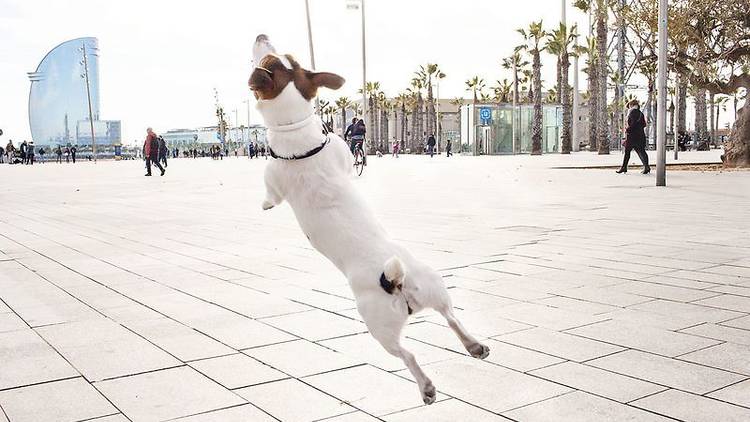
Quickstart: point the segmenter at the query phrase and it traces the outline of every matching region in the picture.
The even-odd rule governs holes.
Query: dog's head
[[[249,80],[249,86],[258,100],[271,100],[275,98],[287,87],[289,83],[293,83],[296,89],[305,100],[309,102],[316,96],[318,88],[323,87],[336,90],[341,87],[345,81],[341,76],[327,72],[314,72],[303,69],[291,55],[275,55],[275,50],[265,35],[259,35],[254,46],[255,66]]]

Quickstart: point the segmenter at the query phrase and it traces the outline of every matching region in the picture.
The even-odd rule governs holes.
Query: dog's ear
[[[340,76],[333,73],[327,72],[308,72],[307,76],[312,84],[315,88],[323,87],[335,90],[339,89],[345,83],[345,79]]]

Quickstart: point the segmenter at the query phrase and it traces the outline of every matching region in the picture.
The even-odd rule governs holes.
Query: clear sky
[[[100,49],[101,119],[122,119],[124,143],[142,139],[148,125],[160,130],[215,125],[213,88],[218,89],[220,99],[234,124],[236,108],[240,125],[247,123],[248,82],[252,41],[258,33],[267,33],[281,53],[291,53],[306,67],[309,63],[304,0],[188,1],[164,0],[69,0],[0,0],[0,126],[10,139],[30,138],[27,114],[29,83],[26,73],[34,70],[46,52],[64,40],[85,36],[98,37]],[[460,0],[366,0],[368,80],[379,81],[387,95],[394,95],[406,88],[417,66],[431,61],[440,64],[447,76],[440,84],[441,97],[467,96],[463,81],[474,75],[482,76],[491,87],[496,79],[511,78],[510,72],[502,69],[500,63],[522,39],[515,30],[541,18],[549,30],[558,24],[561,13],[561,0]],[[317,69],[336,72],[348,80],[340,92],[322,91],[322,97],[332,100],[343,94],[353,98],[361,84],[360,14],[346,8],[347,0],[310,0]],[[545,53],[543,75],[546,88],[554,83],[554,57]],[[579,23],[580,32],[586,33],[588,16],[568,6],[568,22]],[[250,99],[251,122],[261,123]],[[585,89],[585,76],[581,75],[581,89]]]

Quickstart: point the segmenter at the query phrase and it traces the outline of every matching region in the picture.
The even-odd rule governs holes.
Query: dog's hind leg
[[[403,347],[400,343],[400,328],[398,332],[376,331],[371,330],[371,333],[390,354],[401,359],[417,382],[420,390],[423,402],[428,405],[434,403],[436,398],[436,390],[432,382],[419,365],[414,355]]]
[[[433,404],[436,397],[436,391],[432,382],[423,371],[417,362],[413,354],[401,346],[401,331],[408,317],[405,302],[398,306],[393,306],[390,298],[382,297],[382,292],[365,297],[357,298],[358,309],[371,334],[383,347],[386,351],[402,360],[418,384],[424,404]]]
[[[454,332],[467,350],[473,357],[483,359],[487,357],[490,351],[489,347],[481,343],[474,337],[470,334],[456,317],[453,312],[451,300],[446,290],[444,294],[440,295],[442,303],[438,306],[433,307],[447,320],[449,326]]]

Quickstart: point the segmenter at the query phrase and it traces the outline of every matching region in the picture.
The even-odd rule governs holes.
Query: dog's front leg
[[[262,210],[268,210],[279,204],[283,201],[283,196],[280,184],[272,165],[266,167],[264,178],[266,189],[266,196],[262,204]]]

